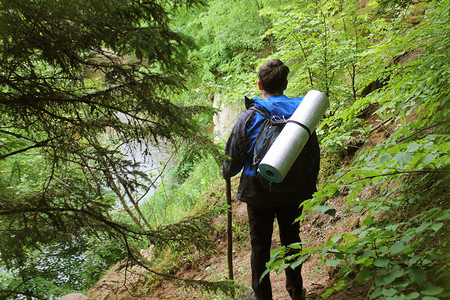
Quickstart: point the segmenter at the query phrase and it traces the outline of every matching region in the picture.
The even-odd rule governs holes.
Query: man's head
[[[287,77],[289,72],[289,68],[279,59],[272,59],[261,66],[258,72],[259,84],[260,89],[271,95],[281,95],[287,86]]]

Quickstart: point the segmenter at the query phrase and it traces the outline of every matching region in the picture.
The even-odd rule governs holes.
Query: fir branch
[[[51,138],[37,143],[31,146],[20,149],[6,154],[0,156],[0,160],[6,159],[7,158],[30,150],[36,148],[47,146],[49,142],[55,139],[56,138]]]

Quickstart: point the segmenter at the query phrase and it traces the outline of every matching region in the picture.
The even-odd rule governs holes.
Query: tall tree
[[[152,185],[151,179],[137,168],[139,164],[123,155],[125,147],[151,156],[151,145],[155,143],[189,141],[192,151],[216,149],[208,137],[201,132],[196,115],[215,113],[211,108],[198,106],[180,107],[172,103],[167,96],[183,89],[183,74],[188,71],[187,52],[194,46],[189,38],[172,30],[169,25],[170,13],[181,7],[202,4],[202,0],[172,0],[164,3],[160,1],[120,0],[97,1],[93,0],[5,0],[0,3],[0,249],[3,262],[10,267],[18,267],[24,262],[29,251],[48,245],[73,241],[74,237],[102,231],[126,244],[127,237],[144,235],[154,242],[165,239],[160,231],[157,235],[139,208],[137,189]],[[135,225],[126,225],[117,221],[110,213],[118,198]],[[29,275],[21,272],[19,285],[29,279]],[[200,235],[193,242],[205,243],[204,238]],[[13,293],[23,292],[21,287]]]

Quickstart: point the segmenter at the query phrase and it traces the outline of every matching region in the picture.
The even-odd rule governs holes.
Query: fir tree
[[[3,262],[11,270],[17,270],[16,286],[2,287],[4,297],[20,294],[42,297],[42,292],[30,287],[29,281],[39,275],[38,271],[24,266],[31,251],[43,251],[46,246],[58,244],[63,248],[94,234],[116,239],[127,248],[130,257],[134,257],[128,242],[130,237],[147,239],[151,243],[173,242],[183,236],[183,229],[197,238],[190,238],[190,243],[201,248],[208,244],[207,237],[196,222],[183,222],[158,231],[147,221],[148,217],[141,213],[135,191],[139,188],[148,189],[152,183],[148,175],[138,171],[137,163],[125,157],[123,148],[132,144],[135,150],[151,156],[150,144],[187,141],[194,151],[217,151],[208,137],[201,132],[198,115],[215,113],[211,108],[198,106],[182,107],[176,105],[167,97],[183,90],[183,75],[190,70],[186,53],[195,46],[189,38],[172,30],[169,25],[171,14],[176,8],[202,4],[201,0],[173,0],[163,4],[159,1],[110,0],[106,1],[80,0],[4,0],[0,4],[0,250]],[[118,198],[133,221],[131,225],[119,221],[110,214]]]

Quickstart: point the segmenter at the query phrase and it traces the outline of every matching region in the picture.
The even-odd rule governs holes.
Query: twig
[[[391,117],[390,117],[383,121],[379,124],[378,125],[371,129],[369,133],[372,133],[382,126],[387,123],[393,119],[392,115]]]

